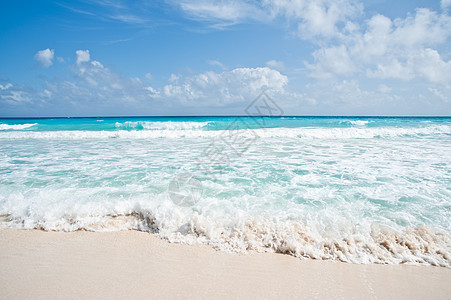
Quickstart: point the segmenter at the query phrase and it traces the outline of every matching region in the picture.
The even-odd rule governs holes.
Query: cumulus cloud
[[[79,65],[85,62],[89,62],[90,60],[90,55],[89,50],[77,50],[76,53],[76,61],[78,65]]]
[[[42,90],[32,93],[28,93],[24,90],[10,91],[12,84],[5,84],[0,86],[1,89],[9,92],[1,93],[2,103],[9,105],[34,102],[48,103],[63,102],[79,110],[84,110],[90,112],[96,107],[122,109],[129,112],[134,109],[138,112],[143,113],[143,107],[153,107],[153,113],[159,109],[168,109],[167,113],[177,108],[187,107],[195,112],[199,107],[206,107],[222,109],[228,109],[232,112],[243,113],[245,106],[263,91],[271,92],[285,99],[292,99],[297,95],[288,93],[288,77],[275,70],[268,67],[250,68],[237,68],[229,71],[215,72],[206,72],[188,76],[172,74],[167,83],[160,87],[149,86],[147,79],[125,77],[111,70],[98,61],[90,61],[89,50],[78,50],[76,62],[71,69],[75,75],[74,79],[63,79],[46,83]]]
[[[200,104],[212,106],[222,106],[238,102],[249,101],[254,98],[264,90],[268,90],[279,94],[285,93],[285,89],[288,83],[288,77],[277,71],[266,67],[261,68],[239,68],[220,73],[211,72],[207,72],[184,78],[177,84],[169,84],[163,87],[163,95],[166,97],[180,100],[184,105],[198,105]]]
[[[317,37],[331,37],[339,34],[339,27],[345,26],[350,18],[362,13],[363,7],[358,1],[348,0],[276,0],[267,0],[263,2],[270,11],[272,16],[283,16],[296,23],[301,37],[307,39]]]
[[[433,83],[451,84],[451,78],[448,74],[451,62],[443,59],[437,50],[431,48],[445,42],[451,34],[451,17],[445,14],[439,14],[428,9],[417,9],[414,15],[409,15],[405,18],[399,18],[392,20],[382,15],[375,15],[366,22],[366,26],[363,30],[341,35],[338,45],[327,45],[318,49],[313,53],[314,59],[314,64],[308,64],[312,77],[319,78],[329,78],[333,76],[351,75],[357,72],[362,72],[371,78],[408,80],[416,78],[421,78]]]
[[[99,114],[146,114],[143,109],[149,102],[156,93],[144,85],[141,79],[125,77],[118,73],[113,72],[98,61],[85,61],[82,63],[76,64],[72,69],[76,75],[74,79],[65,79],[58,81],[46,83],[45,89],[41,95],[41,99],[51,102],[61,102],[73,109],[71,113],[84,115],[103,112]]]
[[[238,68],[227,71],[214,72],[210,71],[192,75],[172,74],[166,83],[160,87],[150,86],[144,74],[142,79],[125,77],[111,70],[98,61],[91,61],[85,57],[82,62],[78,61],[70,68],[76,76],[72,79],[67,78],[57,81],[47,82],[41,91],[34,93],[33,101],[40,101],[54,107],[62,106],[51,103],[65,103],[66,110],[68,105],[73,108],[72,114],[90,114],[101,110],[103,114],[110,109],[114,109],[116,116],[118,111],[124,114],[172,114],[176,113],[185,114],[197,114],[202,107],[202,113],[227,114],[244,114],[244,110],[251,101],[263,91],[270,93],[282,102],[288,100],[292,102],[302,96],[288,91],[288,77],[278,71],[268,67],[248,68]],[[3,103],[12,104],[14,95],[3,96]],[[78,51],[77,57],[83,56],[87,51]]]
[[[387,63],[381,63],[377,65],[376,69],[368,71],[368,76],[385,79],[398,79],[407,80],[415,78],[422,78],[433,83],[441,83],[446,84],[451,83],[451,61],[444,61],[436,50],[427,48],[425,49],[421,49],[408,54],[405,61],[403,62],[396,60],[391,61]]]
[[[79,78],[78,87],[87,90],[92,89],[93,92],[97,92],[97,95],[111,95],[114,93],[123,93],[124,95],[130,92],[130,95],[134,95],[133,89],[143,89],[142,81],[138,78],[127,78],[113,72],[108,68],[104,67],[102,63],[96,60],[90,61],[89,52],[88,50],[84,51],[79,50],[77,53],[77,67],[74,71]]]
[[[222,20],[234,24],[249,20],[266,21],[278,18],[283,18],[294,24],[299,35],[303,39],[310,40],[319,47],[312,53],[313,63],[306,63],[311,77],[318,79],[329,79],[335,76],[352,76],[359,72],[370,78],[411,80],[417,77],[433,83],[450,83],[448,75],[449,62],[438,51],[435,47],[446,42],[451,34],[451,17],[444,13],[438,13],[426,8],[421,8],[403,18],[392,19],[379,14],[361,22],[364,7],[358,0],[265,0],[260,2],[224,0],[208,1],[198,1],[184,0],[178,4],[185,13],[202,21]],[[276,61],[268,61],[267,66],[273,69],[282,70],[283,66]],[[450,8],[451,0],[441,0],[442,9]]]
[[[75,63],[72,68],[76,76],[47,82],[41,90],[37,91],[7,83],[0,84],[0,112],[14,111],[14,107],[22,107],[22,113],[27,107],[31,110],[41,107],[47,115],[66,115],[69,108],[72,115],[124,114],[128,115],[188,114],[208,113],[217,114],[243,114],[246,106],[264,90],[269,94],[287,114],[369,114],[414,114],[415,110],[406,111],[406,107],[415,107],[405,100],[417,96],[420,101],[429,101],[428,105],[436,110],[426,110],[426,105],[421,103],[422,113],[446,113],[442,105],[433,107],[434,103],[451,103],[449,96],[451,92],[449,86],[431,87],[421,93],[413,86],[409,91],[409,95],[398,96],[400,89],[388,83],[381,84],[374,90],[365,90],[357,79],[343,80],[330,79],[309,84],[302,87],[302,93],[290,89],[288,77],[277,70],[268,67],[252,68],[240,68],[219,72],[205,72],[193,75],[172,75],[169,81],[161,87],[150,86],[149,81],[145,79],[126,77],[112,71],[99,62],[90,60],[79,64]],[[425,67],[424,76],[437,77],[446,75],[433,73]],[[436,53],[428,51],[425,55],[425,62],[433,57],[437,58]]]
[[[341,46],[336,46],[317,50],[313,53],[316,63],[315,65],[308,65],[308,68],[311,69],[311,76],[315,78],[322,79],[327,79],[331,77],[336,74],[341,75],[345,75],[352,74],[356,68],[353,61],[348,53],[347,48],[343,45],[339,45]]]
[[[54,54],[54,49],[50,49],[48,48],[37,52],[35,55],[35,59],[44,67],[48,67],[52,65],[53,64]]]

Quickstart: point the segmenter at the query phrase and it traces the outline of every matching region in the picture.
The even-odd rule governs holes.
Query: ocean
[[[245,253],[251,251],[286,253],[300,258],[343,261],[354,263],[423,264],[451,267],[451,118],[369,117],[286,117],[152,117],[0,119],[0,228],[39,229],[61,231],[88,230],[92,231],[137,230],[150,232],[170,241],[192,244],[206,244],[225,251]]]

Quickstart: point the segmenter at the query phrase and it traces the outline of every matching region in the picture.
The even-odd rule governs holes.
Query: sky
[[[119,0],[35,1],[0,1],[0,117],[150,116],[205,115],[244,115],[246,107],[264,91],[288,115],[411,115],[451,115],[451,0],[366,0],[266,0],[260,1],[210,0],[123,1]]]

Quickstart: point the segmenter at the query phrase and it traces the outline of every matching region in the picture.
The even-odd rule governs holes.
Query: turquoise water
[[[0,227],[5,228],[35,228],[70,231],[82,229],[98,231],[134,229],[152,232],[171,241],[208,244],[226,251],[246,252],[251,250],[286,253],[303,258],[328,259],[360,263],[414,263],[451,266],[451,118],[282,117],[262,118],[240,117],[176,117],[21,119],[0,119]]]

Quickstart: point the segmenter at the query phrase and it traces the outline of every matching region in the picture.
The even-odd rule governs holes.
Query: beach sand
[[[108,232],[47,232],[36,230],[0,230],[0,299],[58,299],[93,298],[99,299],[150,298],[193,298],[200,299],[215,298],[230,299],[247,298],[360,299],[451,299],[451,269],[441,267],[396,265],[362,265],[325,261],[303,260],[287,255],[270,253],[232,254],[216,251],[208,246],[173,244],[147,233],[134,231]]]

